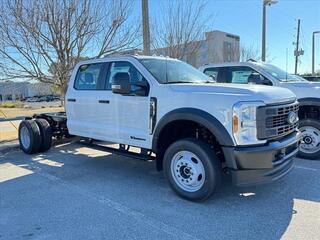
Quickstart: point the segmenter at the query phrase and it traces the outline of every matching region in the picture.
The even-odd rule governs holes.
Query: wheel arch
[[[302,119],[315,119],[320,120],[320,98],[302,98],[298,100],[299,102],[300,107],[299,110],[299,118]]]
[[[298,99],[298,101],[301,107],[302,106],[311,106],[309,105],[319,106],[320,108],[320,98],[302,98]]]
[[[234,143],[230,135],[225,127],[213,116],[205,111],[193,108],[181,108],[172,111],[163,116],[159,121],[156,126],[153,137],[152,145],[152,149],[157,155],[157,169],[160,170],[162,169],[162,163],[163,151],[166,151],[160,145],[163,140],[162,133],[176,122],[186,122],[198,124],[202,126],[208,130],[216,139],[220,146],[234,146]]]

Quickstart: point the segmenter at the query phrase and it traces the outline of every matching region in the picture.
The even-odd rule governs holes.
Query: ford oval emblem
[[[296,113],[295,112],[291,112],[288,114],[287,121],[290,125],[291,124],[295,123],[297,121],[297,117],[298,118]]]

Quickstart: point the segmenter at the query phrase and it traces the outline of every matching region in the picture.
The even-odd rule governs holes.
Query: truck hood
[[[283,82],[278,86],[284,87],[289,89],[294,93],[295,93],[298,98],[298,99],[314,97],[315,98],[320,98],[320,83],[308,82]]]
[[[268,104],[290,101],[295,101],[296,97],[290,90],[278,87],[263,86],[259,85],[231,84],[216,83],[214,84],[170,84],[172,91],[197,94],[219,95],[237,97],[241,101],[262,101]]]

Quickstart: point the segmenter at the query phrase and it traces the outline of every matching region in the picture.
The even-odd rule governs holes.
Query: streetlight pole
[[[278,2],[275,0],[263,0],[263,6],[262,23],[262,58],[261,56],[262,61],[265,61],[266,55],[266,9],[267,5],[269,6]]]
[[[318,33],[320,33],[320,31],[314,31],[312,35],[312,76],[315,76],[315,35]]]

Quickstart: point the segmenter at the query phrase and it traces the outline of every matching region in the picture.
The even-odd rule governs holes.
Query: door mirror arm
[[[261,84],[264,85],[272,86],[273,85],[271,81],[263,76],[261,76]]]
[[[132,86],[135,86],[139,88],[135,90],[130,91],[132,92],[131,93],[137,96],[147,96],[149,91],[149,84],[145,81],[141,82],[139,82],[131,83]]]
[[[141,81],[143,82],[135,82],[130,84],[132,85],[143,88],[147,88],[149,86],[147,82],[145,81]]]

